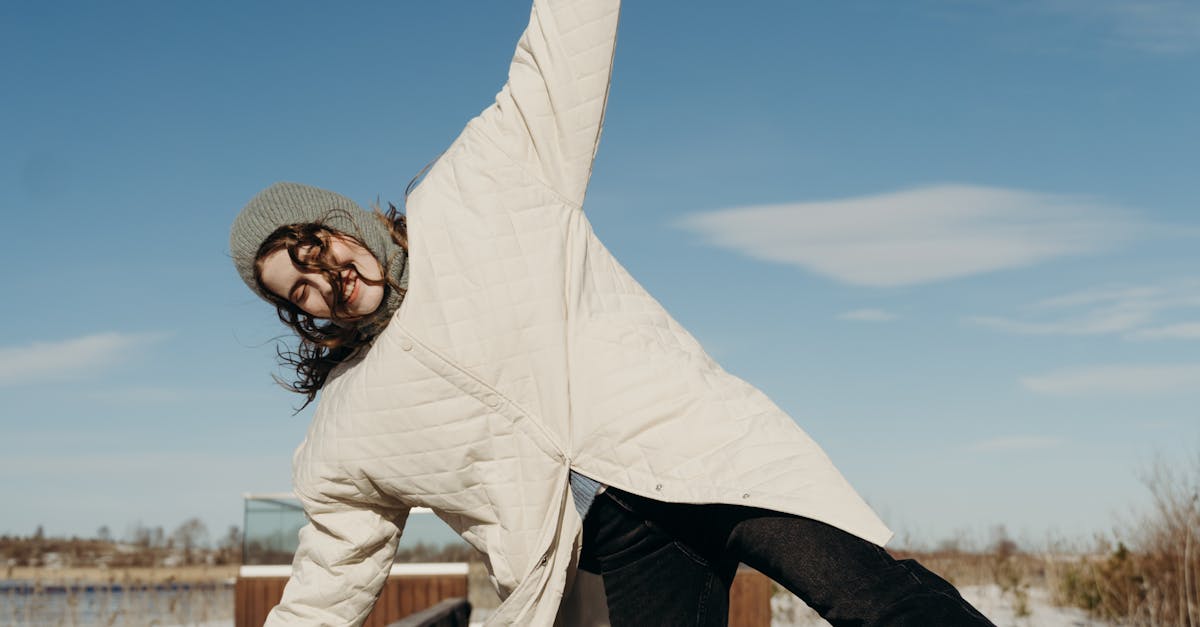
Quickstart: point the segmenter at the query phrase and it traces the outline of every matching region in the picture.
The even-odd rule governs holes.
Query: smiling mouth
[[[359,292],[359,282],[356,274],[349,274],[349,283],[345,288],[349,290],[349,294],[345,296],[345,303],[348,305],[352,304],[356,299]]]

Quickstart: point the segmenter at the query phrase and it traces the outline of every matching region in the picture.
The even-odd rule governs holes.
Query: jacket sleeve
[[[518,43],[506,82],[493,104],[471,123],[513,160],[576,207],[582,205],[598,144],[608,95],[618,19],[620,0],[534,0],[530,21]]]
[[[326,499],[313,499],[300,495],[310,522],[301,529],[299,546],[293,561],[291,577],[285,587],[280,604],[271,611],[264,625],[271,627],[287,625],[322,626],[361,625],[371,611],[389,573],[401,532],[410,509],[389,510]]]

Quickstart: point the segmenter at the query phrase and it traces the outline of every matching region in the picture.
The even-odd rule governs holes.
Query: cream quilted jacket
[[[410,289],[400,309],[367,353],[335,371],[323,389],[309,433],[294,455],[294,486],[311,521],[302,531],[291,579],[268,625],[360,625],[383,584],[408,511],[413,506],[428,506],[484,555],[503,602],[488,624],[551,625],[574,572],[582,525],[569,493],[570,468],[606,484],[666,502],[732,502],[817,518],[882,546],[892,535],[814,442],[760,390],[725,371],[622,267],[595,236],[581,208],[603,122],[620,0],[536,0],[505,85],[494,103],[469,123],[406,202],[410,237]]]

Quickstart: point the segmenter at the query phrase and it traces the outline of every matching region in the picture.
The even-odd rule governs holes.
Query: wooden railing
[[[730,590],[728,627],[771,627],[771,612],[770,601],[772,594],[773,582],[763,574],[743,566],[738,571]]]
[[[446,613],[445,620],[458,621],[464,604],[467,617],[471,610],[465,599],[468,595],[466,564],[441,564],[437,565],[397,565],[388,580],[373,611],[363,625],[367,627],[456,627],[467,625],[466,618],[461,618],[462,622],[437,622]],[[263,624],[268,613],[279,601],[288,577],[288,566],[277,572],[265,569],[255,571],[253,567],[244,567],[243,574],[238,578],[235,591],[235,627],[258,627]],[[771,622],[770,600],[772,593],[772,581],[756,571],[744,567],[738,571],[730,592],[729,627],[769,627]],[[428,623],[410,623],[405,619],[436,620]]]
[[[364,627],[384,627],[398,620],[434,606],[443,600],[467,596],[467,563],[451,563],[447,564],[401,564],[395,565],[371,614],[367,617]],[[243,567],[235,586],[235,627],[260,627],[273,607],[279,603],[291,567]]]

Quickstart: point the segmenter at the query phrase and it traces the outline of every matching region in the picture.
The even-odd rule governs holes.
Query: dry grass
[[[44,585],[83,585],[90,584],[153,585],[169,583],[184,583],[188,584],[205,583],[222,583],[236,578],[239,566],[235,565],[219,566],[139,567],[117,568],[89,567],[70,567],[56,568],[9,566],[4,568],[4,580],[29,582]]]
[[[1053,601],[1062,606],[1082,608],[1097,620],[1134,627],[1200,627],[1200,455],[1188,467],[1183,469],[1160,460],[1142,479],[1149,491],[1153,508],[1138,520],[1120,526],[1111,539],[1101,539],[1084,551],[1022,551],[1004,536],[1002,527],[991,547],[982,551],[960,550],[958,541],[947,542],[940,550],[893,550],[898,558],[912,557],[957,586],[997,584],[1020,616],[1029,609],[1030,592],[1039,588],[1051,591]]]
[[[1102,546],[1102,557],[1077,564],[1061,573],[1058,591],[1062,602],[1081,607],[1100,618],[1138,627],[1200,627],[1200,456],[1187,472],[1179,472],[1160,461],[1145,479],[1154,507],[1150,513],[1117,533],[1115,540]]]
[[[1016,617],[1029,616],[1032,611],[1031,592],[1036,589],[1053,589],[1062,569],[1068,565],[1086,559],[1080,556],[1043,551],[1039,552],[1029,552],[1020,550],[1015,543],[1006,540],[995,543],[989,550],[976,552],[956,549],[944,549],[932,551],[892,551],[897,558],[913,558],[957,587],[970,586],[997,585],[1012,607]]]

